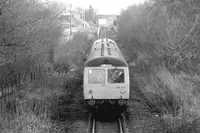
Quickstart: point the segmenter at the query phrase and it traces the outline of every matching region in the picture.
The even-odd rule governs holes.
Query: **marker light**
[[[126,92],[123,90],[121,90],[120,93],[123,94]]]
[[[89,90],[89,94],[92,94],[94,92],[91,90]]]

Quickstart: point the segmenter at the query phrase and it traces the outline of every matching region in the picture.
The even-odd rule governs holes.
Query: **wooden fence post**
[[[19,73],[18,76],[18,84],[21,84],[21,73]]]
[[[33,77],[32,72],[30,74],[30,79],[32,82]]]

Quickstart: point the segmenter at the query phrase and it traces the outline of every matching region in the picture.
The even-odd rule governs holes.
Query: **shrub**
[[[194,123],[199,123],[199,101],[200,96],[197,88],[199,88],[199,72],[198,68],[199,64],[199,46],[199,37],[197,37],[199,34],[199,15],[196,11],[200,6],[197,1],[180,1],[172,0],[158,1],[153,0],[137,6],[134,5],[129,7],[120,14],[118,29],[119,32],[118,37],[121,42],[120,42],[123,46],[124,51],[128,54],[130,62],[135,61],[135,77],[146,100],[146,102],[152,110],[151,111],[159,113],[161,117],[166,123],[166,132],[197,132],[198,126]],[[136,52],[137,58],[133,58],[136,55],[132,54]]]
[[[200,117],[200,107],[199,105],[200,91],[197,91],[198,86],[197,82],[199,82],[199,75],[195,80],[193,75],[187,75],[183,73],[179,74],[173,74],[168,71],[165,67],[161,67],[159,68],[150,68],[150,72],[149,73],[145,73],[138,75],[137,81],[139,84],[139,86],[143,93],[145,97],[147,103],[150,107],[152,112],[155,112],[160,114],[160,115],[166,123],[166,126],[167,130],[170,130],[174,132],[179,132],[181,128],[179,127],[183,127],[186,125],[190,126],[187,128],[190,129],[193,122],[199,119]],[[192,127],[195,129],[198,127]]]

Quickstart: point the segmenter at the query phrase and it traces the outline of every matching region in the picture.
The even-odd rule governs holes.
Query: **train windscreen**
[[[108,83],[123,83],[125,82],[124,78],[125,80],[124,75],[124,70],[122,69],[108,69]]]
[[[91,84],[105,84],[105,70],[103,69],[91,69],[90,71],[89,69],[88,79],[88,83]]]

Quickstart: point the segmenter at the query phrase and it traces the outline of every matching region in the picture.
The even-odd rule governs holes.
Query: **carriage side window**
[[[125,82],[124,79],[124,70],[122,69],[108,69],[108,83],[124,83]]]
[[[104,84],[105,82],[105,70],[101,69],[90,69],[88,72],[88,83],[91,84]]]

